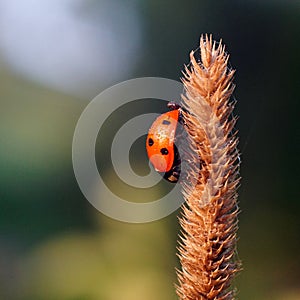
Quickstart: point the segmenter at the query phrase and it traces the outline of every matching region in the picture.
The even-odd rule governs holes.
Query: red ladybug
[[[178,104],[173,103],[169,103],[168,107],[172,109],[172,110],[161,115],[154,121],[150,129],[149,128],[146,144],[147,153],[150,161],[154,167],[157,172],[165,173],[164,178],[169,181],[174,183],[178,181],[180,173],[180,159],[179,154],[177,148],[174,143],[175,141],[177,127],[178,123],[181,119],[181,109]]]

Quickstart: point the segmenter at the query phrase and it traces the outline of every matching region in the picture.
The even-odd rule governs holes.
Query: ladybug
[[[176,133],[178,124],[182,120],[181,113],[181,109],[179,105],[171,102],[167,104],[171,110],[157,117],[150,128],[147,135],[146,144],[147,153],[150,161],[154,167],[157,172],[164,173],[164,178],[168,181],[174,183],[178,181],[180,174],[180,166],[181,162],[178,150],[175,144]]]

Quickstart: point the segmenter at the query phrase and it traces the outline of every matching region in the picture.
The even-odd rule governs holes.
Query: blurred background
[[[0,219],[0,299],[24,300],[31,299],[92,300],[177,299],[174,286],[178,264],[176,253],[179,210],[162,220],[147,224],[126,224],[108,218],[97,211],[83,196],[78,186],[72,169],[71,150],[73,133],[80,114],[92,98],[109,86],[134,77],[155,76],[179,80],[184,65],[189,63],[189,51],[197,48],[201,33],[212,33],[215,40],[223,39],[231,58],[231,65],[238,71],[235,75],[238,122],[242,155],[240,206],[239,254],[244,270],[235,280],[239,299],[300,300],[299,127],[300,12],[299,1],[268,0],[224,1],[192,0],[187,2],[147,0],[141,1],[101,0],[0,0]],[[131,162],[137,173],[143,175],[148,171],[144,142],[141,138],[133,145]],[[97,162],[111,185],[118,190],[114,173],[101,151],[101,145],[97,145]],[[143,107],[144,112],[149,110],[163,111],[162,105],[154,101]],[[160,196],[168,188],[167,183],[159,186],[152,192]],[[108,129],[105,133],[108,142],[112,134]],[[127,196],[134,201],[136,196],[127,191]],[[143,111],[137,106],[135,113]]]

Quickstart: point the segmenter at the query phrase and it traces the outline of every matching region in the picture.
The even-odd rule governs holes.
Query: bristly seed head
[[[232,82],[234,71],[228,68],[228,56],[221,41],[217,44],[213,41],[211,36],[200,37],[200,54],[201,60],[197,62],[194,56],[194,51],[190,53],[191,67],[185,67],[184,76],[182,80],[185,88],[185,92],[182,98],[182,104],[188,113],[182,113],[189,137],[189,148],[186,154],[187,160],[191,162],[191,169],[188,176],[192,178],[199,178],[196,185],[192,187],[187,179],[183,184],[183,193],[187,203],[183,208],[182,216],[180,221],[183,231],[179,248],[179,256],[182,268],[178,273],[179,284],[176,289],[180,299],[199,300],[227,300],[234,299],[235,291],[231,286],[232,280],[241,267],[240,263],[235,256],[238,224],[237,188],[239,184],[239,153],[237,149],[238,140],[233,130],[236,119],[232,114],[235,102],[230,102],[230,97],[234,88]],[[188,153],[196,153],[201,160],[201,168],[194,159],[194,155]]]

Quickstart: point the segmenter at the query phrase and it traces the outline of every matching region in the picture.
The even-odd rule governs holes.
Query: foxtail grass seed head
[[[238,222],[237,188],[239,184],[239,153],[237,149],[238,141],[234,127],[237,118],[232,115],[235,102],[230,99],[234,86],[232,82],[234,71],[228,67],[228,56],[221,40],[218,44],[212,40],[212,36],[205,35],[200,38],[200,60],[196,59],[193,50],[190,54],[190,65],[185,67],[184,75],[182,79],[185,90],[182,97],[183,115],[189,142],[189,148],[186,152],[186,159],[190,159],[191,167],[187,176],[183,181],[183,192],[186,202],[183,207],[180,222],[182,229],[179,245],[179,257],[182,269],[177,271],[178,279],[177,293],[180,299],[199,300],[224,300],[235,299],[235,290],[231,285],[235,274],[241,269],[241,265],[236,256],[236,249]],[[191,186],[189,183],[196,178],[196,185]],[[197,154],[198,160],[194,160],[195,156],[188,153]]]

